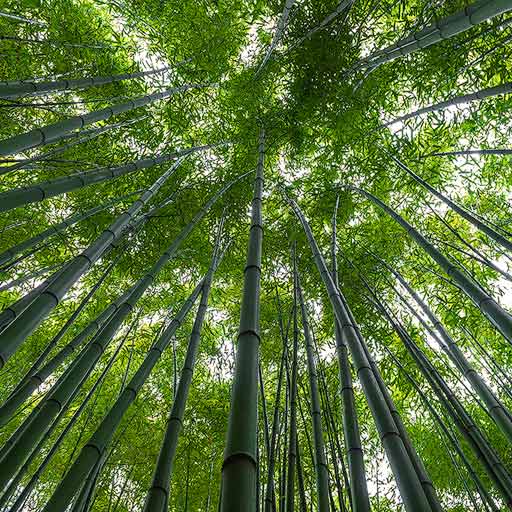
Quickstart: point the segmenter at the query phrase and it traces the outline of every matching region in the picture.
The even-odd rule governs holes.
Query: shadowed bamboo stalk
[[[298,346],[299,334],[297,304],[298,295],[297,282],[296,253],[296,244],[294,244],[292,253],[293,269],[293,336],[292,363],[290,385],[290,410],[288,452],[288,461],[286,489],[286,512],[294,512],[295,506],[295,479],[297,460],[297,445],[298,441],[297,430],[297,390],[298,368]]]
[[[61,222],[50,226],[50,227],[42,232],[11,247],[0,254],[0,265],[4,265],[19,254],[64,231],[69,227],[77,223],[87,219],[104,210],[140,192],[136,191],[122,196],[103,204],[90,209],[83,213],[75,214],[68,217]]]
[[[212,148],[215,145],[205,145],[182,150],[169,154],[159,155],[154,157],[141,159],[116,167],[107,167],[74,174],[7,191],[0,194],[0,212],[47,199],[68,192],[114,179],[128,174],[173,160],[185,157],[190,154]]]
[[[283,344],[282,354],[280,360],[276,393],[275,398],[270,445],[270,454],[267,469],[267,482],[264,500],[264,504],[262,508],[265,512],[272,512],[276,510],[275,481],[274,477],[278,446],[279,422],[279,415],[281,402],[282,386],[285,370],[285,366],[287,355],[288,336],[289,332],[291,317],[289,317],[287,325],[286,332],[284,332],[281,304],[277,287],[276,285],[276,298],[278,313],[278,320],[280,333]]]
[[[352,377],[348,354],[347,342],[337,319],[335,317],[335,332],[339,371],[340,388],[343,410],[343,424],[350,478],[350,485],[351,501],[353,512],[370,512],[370,507],[363,452],[361,443],[355,398],[352,383]],[[337,255],[337,215],[339,200],[338,195],[336,202],[332,220],[332,242],[331,246],[332,266],[332,278],[334,285],[338,288]]]
[[[352,6],[355,0],[342,0],[332,12],[323,19],[320,23],[310,30],[302,37],[295,43],[294,43],[288,51],[290,51],[295,48],[301,45],[305,40],[309,39],[317,32],[323,29],[337,17]]]
[[[29,481],[12,506],[9,512],[17,512],[23,505],[35,486],[39,477],[49,463],[51,459],[58,449],[65,437],[74,425],[87,405],[97,389],[102,383],[106,375],[114,363],[126,340],[127,336],[134,325],[133,322],[127,333],[120,342],[96,381],[87,393],[82,402],[57,438]],[[35,449],[15,477],[2,497],[2,500],[8,498],[14,491],[23,476],[29,468],[31,463],[39,453],[49,436],[45,436],[38,444]],[[50,426],[49,433],[58,425],[61,419],[67,411],[63,408]],[[0,507],[5,504],[0,501]]]
[[[0,84],[0,98],[18,98],[21,96],[31,96],[60,91],[66,91],[104,85],[121,81],[147,77],[153,75],[162,73],[168,70],[169,67],[162,68],[140,72],[125,73],[108,76],[91,77],[78,79],[39,82],[27,81],[14,85],[4,85]]]
[[[78,139],[45,152],[42,152],[33,157],[26,159],[24,159],[17,163],[6,167],[0,167],[0,175],[6,174],[17,170],[26,168],[36,162],[48,160],[54,156],[64,152],[77,145],[90,141],[108,131],[121,127],[125,127],[143,119],[147,116],[142,116],[137,118],[113,124],[78,132],[83,136],[78,138],[78,133],[72,134],[66,137],[62,137],[61,140],[68,138],[76,138]]]
[[[175,317],[146,355],[142,364],[129,382],[92,436],[82,449],[78,456],[44,508],[43,512],[65,511],[75,495],[81,488],[83,483],[106,450],[118,426],[129,407],[133,402],[162,354],[179,328],[201,292],[204,283],[204,279],[196,286]]]
[[[261,259],[263,232],[261,207],[262,207],[263,178],[265,147],[265,133],[262,127],[259,137],[258,160],[255,179],[246,267],[244,271],[244,282],[239,331],[228,428],[222,473],[222,491],[220,512],[232,512],[236,510],[247,512],[255,512],[257,505],[256,493],[257,451],[258,375],[260,337],[259,328],[259,304],[261,269]]]
[[[57,276],[51,283],[0,335],[0,366],[4,365],[26,339],[42,322],[59,303],[69,290],[80,278],[83,274],[87,272],[96,261],[101,258],[114,240],[119,237],[136,215],[157,192],[163,185],[177,170],[184,158],[183,156],[168,170],[161,175],[126,211],[115,219],[99,236],[92,244],[79,255],[66,264],[63,271],[57,271]]]
[[[67,373],[55,384],[42,405],[35,415],[28,418],[13,436],[17,439],[11,444],[10,448],[0,461],[0,490],[4,487],[17,469],[26,458],[39,438],[43,436],[51,420],[67,403],[76,386],[80,384],[93,368],[124,320],[161,270],[174,255],[181,244],[217,200],[235,183],[254,171],[250,171],[230,182],[212,196],[185,227],[153,266],[150,271],[143,275],[129,291],[126,299],[104,325],[93,339],[88,347],[73,365],[71,371]]]
[[[223,220],[221,220],[218,231],[210,268],[202,283],[201,297],[190,337],[180,378],[170,414],[154,472],[151,486],[147,493],[143,511],[148,512],[167,512],[171,480],[175,456],[180,433],[183,426],[183,419],[197,355],[199,348],[203,323],[208,306],[208,301],[214,272],[219,256],[219,249],[223,226]]]
[[[382,124],[380,128],[384,128],[397,123],[402,123],[407,120],[417,117],[424,114],[438,111],[453,106],[476,101],[483,100],[487,98],[510,94],[512,91],[512,82],[508,82],[500,85],[484,89],[464,95],[456,96],[444,101],[430,105],[404,115],[400,116]]]
[[[385,350],[392,358],[394,362],[404,374],[416,391],[443,433],[447,437],[455,451],[462,461],[468,473],[473,481],[482,500],[485,503],[491,508],[492,512],[499,512],[494,500],[490,495],[463,450],[458,440],[440,416],[432,404],[430,400],[422,390],[418,383],[407,371],[398,359],[385,344],[381,344]]]
[[[465,437],[477,458],[481,462],[507,504],[510,508],[512,504],[511,498],[512,479],[494,450],[473,421],[471,417],[456,397],[453,392],[426,356],[414,342],[408,333],[398,321],[393,318],[388,310],[370,286],[363,279],[362,281],[372,296],[372,301],[383,314],[397,334],[447,412],[450,416],[461,433]]]
[[[330,508],[329,503],[329,475],[327,465],[323,435],[320,394],[319,393],[315,356],[315,352],[311,336],[309,322],[300,282],[300,277],[297,272],[296,280],[297,288],[297,299],[301,307],[303,332],[305,341],[310,388],[311,410],[313,430],[314,461],[316,477],[317,499],[317,508],[318,512],[329,512]]]
[[[489,413],[508,440],[512,443],[512,420],[509,412],[503,405],[472,366],[466,358],[464,354],[443,325],[427,304],[410,285],[399,272],[394,269],[379,258],[386,268],[392,272],[399,282],[408,292],[433,325],[439,336],[441,341],[440,345],[449,358],[470,384],[485,405]]]
[[[442,152],[438,152],[432,153],[422,156],[422,158],[425,158],[437,156],[455,156],[478,155],[508,155],[512,154],[512,149],[471,149],[467,150],[458,150]]]
[[[358,61],[354,67],[362,69],[367,68],[374,69],[382,64],[450,38],[460,33],[468,30],[479,24],[491,19],[512,9],[512,5],[506,0],[480,0],[468,6],[456,13],[439,20],[419,31],[412,34],[392,45],[377,51],[365,58]]]
[[[316,265],[325,285],[337,319],[346,336],[347,342],[352,355],[355,366],[383,445],[387,455],[407,512],[431,512],[432,509],[426,497],[416,472],[406,451],[390,411],[374,375],[364,349],[361,344],[354,325],[341,298],[341,293],[335,285],[324,261],[309,225],[297,204],[293,200],[286,198],[300,222],[304,230],[313,254]]]
[[[355,187],[349,187],[353,190],[368,198],[377,206],[383,210],[393,219],[405,229],[410,237],[439,265],[448,276],[452,278],[459,285],[461,290],[471,299],[476,306],[489,320],[503,336],[508,342],[512,344],[512,316],[505,310],[490,296],[478,285],[457,268],[435,247],[420,233],[410,224],[397,213],[374,195],[362,189]]]
[[[488,475],[500,493],[508,507],[512,509],[512,480],[501,460],[475,424],[467,412],[454,395],[447,384],[423,353],[412,340],[406,331],[393,320],[392,324],[397,333],[416,363],[459,430],[468,442],[477,458],[484,466]]]
[[[0,155],[5,156],[18,153],[32,148],[48,144],[59,140],[68,133],[82,128],[87,125],[111,118],[116,115],[136,109],[150,104],[156,101],[167,98],[175,94],[194,89],[205,87],[204,85],[196,84],[189,84],[183,86],[171,88],[164,91],[136,98],[127,102],[118,104],[82,115],[78,115],[59,122],[29,131],[0,141]]]
[[[280,41],[287,24],[290,12],[296,0],[285,0],[283,11],[278,22],[276,30],[274,34],[271,42],[262,61],[255,74],[255,78],[260,74],[271,57],[274,50]]]
[[[485,223],[480,220],[467,210],[434,188],[430,184],[415,173],[407,166],[397,158],[388,153],[388,154],[398,166],[410,175],[413,179],[427,190],[433,195],[442,201],[458,214],[505,249],[512,252],[512,242],[497,232]]]
[[[63,362],[79,348],[83,345],[90,335],[99,330],[102,326],[117,310],[127,297],[127,294],[125,294],[112,303],[92,321],[88,325],[41,368],[36,367],[33,371],[26,375],[17,388],[2,405],[0,408],[0,426],[8,422],[18,407],[20,407],[25,400],[33,394],[36,389],[48,379]]]

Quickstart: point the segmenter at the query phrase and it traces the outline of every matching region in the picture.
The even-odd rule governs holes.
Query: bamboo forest
[[[0,0],[0,512],[496,512],[512,510],[512,0]]]

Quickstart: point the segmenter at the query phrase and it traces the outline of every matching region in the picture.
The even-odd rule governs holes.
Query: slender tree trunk
[[[208,300],[212,282],[213,273],[219,253],[219,249],[222,232],[222,221],[221,221],[210,269],[205,278],[202,285],[200,301],[190,338],[176,394],[173,403],[155,469],[151,486],[146,496],[144,512],[167,512],[169,506],[168,502],[173,465],[179,436],[183,423],[183,419],[201,337],[201,333],[208,304]]]
[[[26,168],[35,162],[44,161],[49,161],[51,157],[64,152],[77,145],[90,141],[106,132],[113,130],[119,127],[124,127],[137,122],[144,118],[146,116],[143,116],[130,120],[117,123],[79,132],[83,136],[73,141],[46,152],[42,152],[35,156],[27,159],[24,159],[13,165],[6,167],[0,167],[0,175],[6,174],[17,170]],[[73,139],[77,137],[77,134],[72,134]],[[62,137],[62,141],[68,137]]]
[[[263,233],[261,208],[262,204],[264,157],[265,145],[265,132],[261,129],[259,139],[259,152],[252,205],[252,215],[246,266],[244,273],[244,288],[242,301],[239,333],[227,436],[222,475],[222,489],[221,512],[231,512],[237,510],[252,512],[256,511],[256,485],[257,455],[256,448],[257,426],[259,343],[260,343],[259,324],[259,299],[261,268],[261,258]]]
[[[62,137],[68,133],[82,128],[87,125],[111,118],[112,116],[133,110],[150,104],[154,102],[188,90],[200,88],[205,86],[194,84],[189,84],[183,86],[171,88],[164,91],[136,98],[127,102],[118,104],[82,115],[78,115],[59,122],[29,131],[0,141],[0,156],[4,156],[18,153],[36,147],[59,141]]]
[[[278,44],[282,36],[287,24],[290,12],[296,0],[285,0],[285,5],[272,40],[262,61],[255,74],[255,78],[260,74],[271,57],[274,50]]]
[[[210,149],[212,145],[189,148],[170,154],[159,155],[155,157],[141,159],[116,167],[108,167],[66,176],[24,187],[10,190],[0,194],[0,212],[10,210],[18,207],[37,202],[75,190],[107,181],[147,168],[173,160],[182,158],[195,152]]]
[[[246,173],[225,186],[212,197],[201,209],[187,226],[186,225],[149,272],[144,275],[130,290],[126,299],[105,324],[87,349],[73,366],[72,371],[66,374],[57,382],[39,410],[20,427],[18,436],[15,432],[16,440],[0,461],[0,490],[4,487],[12,475],[23,462],[34,445],[47,429],[49,424],[62,407],[65,407],[73,390],[89,373],[110,342],[127,315],[131,312],[135,304],[152,282],[163,267],[173,256],[183,241],[221,195],[234,184],[249,173]]]
[[[117,198],[104,204],[90,209],[83,213],[71,215],[61,222],[53,225],[39,234],[27,239],[22,242],[11,247],[0,254],[0,265],[4,265],[21,253],[52,237],[57,234],[61,233],[71,226],[77,223],[87,219],[104,210],[136,194],[138,192],[133,192]]]
[[[510,10],[512,6],[505,0],[480,0],[456,13],[441,19],[419,31],[412,34],[396,43],[374,53],[358,62],[354,67],[362,69],[369,68],[374,69],[382,64],[450,38],[475,26]]]
[[[476,150],[458,150],[452,151],[431,153],[422,157],[424,158],[436,156],[463,156],[475,154],[476,155],[508,155],[512,154],[512,149],[480,149]]]
[[[465,356],[441,322],[424,301],[420,297],[399,272],[395,270],[381,260],[413,298],[417,304],[431,322],[438,334],[441,340],[441,347],[460,372],[468,381],[485,405],[486,409],[511,444],[512,442],[512,422],[510,413],[497,398],[491,390],[465,357]]]
[[[405,229],[411,238],[442,268],[444,272],[458,284],[463,292],[467,295],[503,336],[508,342],[512,344],[512,316],[506,311],[490,296],[479,286],[458,269],[444,256],[422,235],[410,224],[393,210],[379,199],[365,190],[354,187],[351,188],[369,199],[388,214],[392,218]]]
[[[474,469],[471,463],[466,456],[459,442],[445,423],[432,405],[430,400],[424,393],[415,379],[411,376],[393,353],[391,352],[387,346],[383,345],[384,349],[392,358],[395,363],[404,374],[415,389],[423,403],[427,408],[445,436],[449,440],[455,451],[462,461],[467,471],[474,483],[483,502],[489,506],[493,512],[500,512],[494,501],[489,494],[480,478]]]
[[[500,85],[484,89],[464,95],[456,96],[444,101],[427,106],[407,114],[400,116],[382,124],[380,128],[384,128],[397,123],[402,123],[407,120],[429,113],[445,109],[449,107],[481,100],[492,97],[510,94],[512,91],[512,82],[508,82]],[[504,0],[495,0],[499,2]]]
[[[319,512],[329,512],[329,477],[325,453],[320,402],[320,396],[318,388],[318,380],[316,366],[314,346],[311,337],[309,322],[304,301],[298,273],[297,274],[297,299],[301,308],[303,329],[306,347],[308,370],[310,385],[311,409],[313,428],[313,440],[315,454],[314,459],[316,476],[317,494],[317,508]]]
[[[113,83],[121,81],[135,79],[162,73],[168,70],[169,66],[163,68],[141,72],[125,73],[108,76],[92,77],[68,80],[37,82],[26,81],[22,83],[14,85],[0,85],[0,98],[18,98],[22,96],[30,96],[50,93],[60,91],[67,91],[77,89],[81,89]]]
[[[0,335],[0,367],[4,365],[26,339],[42,322],[58,304],[69,290],[91,267],[105,252],[114,240],[119,237],[135,216],[158,191],[165,182],[176,172],[184,157],[182,157],[167,171],[158,178],[126,211],[110,224],[88,248],[65,265],[65,269],[54,274],[55,278],[51,283]]]
[[[0,407],[0,425],[5,425],[11,418],[17,409],[33,394],[36,389],[48,379],[62,363],[86,341],[90,335],[99,330],[117,310],[127,297],[126,294],[108,306],[96,319],[91,322],[50,360],[41,368],[36,368],[34,372],[25,376],[18,387]]]
[[[374,294],[374,300],[378,308],[389,321],[425,378],[432,388],[459,430],[469,443],[477,458],[484,466],[487,473],[498,489],[508,507],[512,508],[512,480],[501,461],[464,408],[457,399],[444,380],[423,353],[412,340],[407,332],[393,320],[381,301]]]
[[[418,183],[432,194],[443,202],[462,217],[469,222],[479,230],[495,241],[499,245],[512,253],[512,242],[493,229],[484,222],[481,221],[470,212],[456,203],[434,188],[427,182],[415,173],[396,157],[389,155],[398,166],[405,171]]]
[[[204,281],[201,281],[195,288],[176,316],[147,354],[143,362],[128,384],[122,392],[93,435],[86,444],[53,494],[43,510],[44,512],[65,511],[67,507],[107,448],[115,432],[125,413],[135,398],[163,352],[169,344],[177,329],[181,325],[200,293]]]
[[[341,293],[334,284],[325,262],[312,233],[310,227],[298,206],[294,201],[287,199],[300,222],[305,232],[312,251],[319,272],[326,287],[337,319],[345,334],[361,384],[388,457],[400,491],[407,512],[431,512],[431,508],[427,500],[420,482],[405,448],[388,407],[379,387],[353,324],[341,298]]]
[[[297,390],[298,368],[298,345],[299,333],[297,307],[297,280],[296,257],[296,247],[294,244],[293,253],[294,284],[293,293],[293,338],[292,361],[290,391],[290,427],[288,455],[288,460],[286,504],[287,505],[286,512],[295,512],[295,479],[297,459],[297,445],[298,441],[297,430]]]
[[[343,410],[343,424],[350,478],[350,485],[351,501],[353,512],[369,512],[370,508],[363,452],[360,436],[351,371],[348,355],[347,341],[338,321],[335,317],[335,326],[336,344],[338,359],[340,386]],[[337,197],[332,222],[332,278],[334,285],[338,288],[337,255],[337,232],[336,225],[339,197]]]
[[[292,49],[293,49],[299,46],[305,41],[310,38],[316,33],[324,28],[329,24],[337,17],[341,14],[346,11],[351,7],[355,0],[342,0],[332,12],[327,16],[317,25],[309,31],[295,43],[293,44]]]

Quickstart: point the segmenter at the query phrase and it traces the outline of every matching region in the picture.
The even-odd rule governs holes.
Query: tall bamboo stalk
[[[0,141],[0,155],[5,156],[18,153],[32,148],[56,142],[61,139],[63,135],[82,128],[87,125],[111,118],[113,116],[145,106],[154,102],[188,90],[200,88],[205,86],[197,84],[188,84],[183,86],[171,88],[164,91],[155,93],[137,98],[124,103],[121,103],[82,115],[78,115],[59,122],[29,131]]]
[[[45,382],[66,359],[85,343],[89,336],[100,329],[105,322],[114,314],[127,296],[125,295],[112,303],[106,308],[77,335],[41,368],[36,367],[34,370],[24,377],[16,389],[0,407],[0,425],[6,424],[10,419],[14,413],[34,392],[39,386]]]
[[[444,272],[458,284],[463,292],[467,295],[503,336],[508,341],[512,344],[512,315],[505,310],[490,296],[478,285],[457,268],[436,248],[420,233],[416,229],[397,213],[374,195],[362,189],[355,187],[350,188],[361,194],[369,199],[376,205],[383,210],[393,219],[405,229],[410,237],[442,268]]]
[[[305,232],[314,257],[316,265],[325,285],[337,319],[346,335],[347,343],[351,352],[357,372],[385,450],[387,455],[407,512],[432,512],[431,506],[428,502],[416,472],[406,451],[390,411],[376,380],[365,352],[361,344],[354,325],[341,298],[341,293],[334,283],[308,223],[298,205],[293,200],[286,198],[300,222]]]
[[[297,304],[298,295],[297,284],[296,251],[296,245],[294,245],[292,254],[293,262],[293,337],[292,360],[290,391],[290,411],[288,461],[286,496],[286,512],[294,512],[295,502],[295,479],[297,459],[297,390],[298,368],[298,346],[299,334]]]
[[[466,358],[464,354],[448,332],[442,323],[425,302],[403,277],[400,273],[385,263],[384,264],[413,298],[417,304],[431,322],[438,334],[441,340],[441,347],[462,374],[468,381],[485,405],[489,413],[508,440],[512,443],[512,421],[510,413],[492,391]]]
[[[512,9],[510,3],[506,0],[480,0],[451,15],[436,21],[431,25],[400,40],[396,43],[374,53],[356,63],[355,67],[363,69],[368,68],[374,69],[382,64],[450,38],[477,25],[493,18]]]
[[[222,492],[220,508],[221,512],[233,512],[238,509],[247,512],[254,512],[256,508],[257,436],[258,374],[260,336],[259,331],[259,305],[262,241],[263,237],[262,212],[263,175],[265,151],[265,132],[262,127],[259,137],[258,160],[255,179],[246,267],[244,271],[244,283],[236,359],[227,436],[222,473]]]
[[[208,301],[214,272],[216,265],[222,232],[223,221],[221,221],[218,232],[210,268],[202,283],[201,297],[191,334],[177,390],[175,396],[157,461],[151,486],[147,493],[144,508],[144,512],[166,512],[168,508],[168,503],[170,488],[170,483],[179,435],[182,428],[186,405],[201,337],[201,332],[208,305]]]
[[[373,292],[373,301],[388,320],[396,332],[423,375],[463,436],[465,437],[477,458],[483,465],[487,473],[496,486],[508,506],[512,508],[512,479],[498,456],[453,392],[425,355],[413,341],[406,330],[393,319],[381,300]]]
[[[91,77],[78,79],[40,82],[27,81],[13,85],[6,85],[0,84],[0,98],[18,98],[22,96],[30,96],[44,94],[54,92],[88,88],[126,80],[141,78],[165,72],[169,67],[162,68],[140,72],[125,73],[107,76]]]
[[[113,130],[119,127],[124,127],[137,122],[145,118],[145,115],[137,118],[91,129],[80,132],[81,137],[77,137],[78,134],[72,134],[60,139],[75,138],[77,139],[45,152],[42,152],[30,158],[22,160],[16,164],[5,167],[0,167],[0,175],[6,174],[17,170],[26,168],[36,162],[47,160],[54,156],[64,152],[77,145],[90,141],[106,132]]]
[[[314,460],[316,477],[317,497],[317,508],[318,512],[329,512],[330,508],[329,503],[329,475],[327,465],[323,435],[321,408],[321,404],[319,391],[314,348],[311,335],[308,317],[305,305],[300,281],[300,277],[297,272],[296,280],[297,286],[297,299],[301,309],[303,332],[305,341],[310,388],[311,410],[313,429]]]
[[[430,184],[415,173],[406,165],[393,155],[389,155],[398,166],[406,172],[418,183],[432,194],[443,202],[462,217],[469,222],[479,230],[484,233],[502,247],[512,252],[512,242],[473,215],[473,214],[434,188]]]
[[[276,286],[276,297],[278,312],[278,320],[280,332],[283,344],[282,354],[280,360],[276,392],[274,406],[270,444],[270,451],[267,469],[267,476],[264,503],[262,509],[266,512],[276,512],[276,502],[274,476],[278,448],[279,416],[281,401],[281,396],[287,351],[288,335],[290,324],[290,319],[289,317],[285,334],[283,323],[281,305],[278,292]]]
[[[136,191],[122,196],[98,206],[92,208],[82,213],[71,215],[59,223],[51,225],[49,228],[34,236],[19,243],[0,253],[0,265],[4,265],[21,253],[43,242],[57,234],[61,233],[71,226],[89,218],[106,209],[140,192]]]
[[[57,271],[55,280],[0,334],[0,368],[11,357],[25,340],[42,322],[59,303],[64,296],[83,274],[87,272],[96,261],[101,258],[114,240],[119,237],[135,216],[158,191],[169,178],[176,172],[184,157],[182,157],[168,170],[159,177],[127,210],[111,223],[87,249],[67,263],[63,271]]]
[[[259,75],[271,57],[274,50],[278,44],[282,36],[287,24],[290,12],[296,0],[285,0],[284,7],[278,22],[277,27],[270,44],[260,65],[255,74],[255,78]]]
[[[512,82],[508,82],[497,86],[487,88],[463,95],[455,96],[444,101],[433,104],[395,118],[381,125],[381,128],[387,127],[396,123],[402,123],[407,120],[417,117],[421,115],[445,109],[452,106],[468,103],[502,95],[506,95],[512,93]],[[495,0],[499,2],[504,0]]]
[[[107,181],[147,168],[173,160],[182,158],[194,152],[210,149],[213,145],[207,145],[181,150],[174,153],[136,160],[120,166],[101,168],[86,172],[82,172],[50,180],[25,187],[13,189],[0,194],[0,212],[10,210],[25,205],[37,202],[75,190]]]
[[[335,332],[339,371],[340,388],[343,410],[343,424],[350,478],[350,492],[353,512],[369,512],[370,508],[363,452],[360,436],[358,419],[349,360],[347,342],[337,319],[335,317]],[[334,285],[338,288],[337,255],[337,215],[339,200],[338,195],[336,202],[332,220],[332,242],[331,246],[332,268],[331,274]]]
[[[181,231],[151,269],[138,280],[136,284],[132,286],[126,298],[115,313],[108,320],[73,366],[71,371],[65,374],[52,388],[41,407],[36,412],[34,416],[30,416],[22,425],[14,435],[16,439],[9,449],[0,460],[0,490],[4,487],[13,474],[26,458],[39,438],[43,436],[51,420],[69,401],[71,395],[76,387],[80,385],[90,372],[108,345],[126,317],[132,310],[135,304],[154,280],[156,276],[177,251],[183,241],[206,214],[215,202],[233,185],[249,173],[245,173],[226,185],[210,198],[189,223]]]
[[[195,288],[183,305],[179,312],[147,354],[142,364],[129,382],[92,436],[83,448],[75,461],[72,465],[44,508],[43,512],[65,511],[75,495],[81,488],[84,482],[107,448],[115,432],[125,413],[136,397],[163,352],[169,344],[177,329],[182,323],[195,302],[201,291],[204,281],[202,280]]]

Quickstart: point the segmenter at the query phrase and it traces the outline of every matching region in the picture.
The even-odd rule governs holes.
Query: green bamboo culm
[[[470,29],[479,24],[511,10],[512,6],[508,0],[480,0],[451,15],[439,20],[419,31],[414,33],[383,49],[377,51],[356,63],[354,69],[365,69],[369,68],[372,70],[385,63],[440,42]]]
[[[0,368],[11,357],[23,342],[41,323],[57,305],[78,279],[98,260],[135,216],[158,191],[162,186],[177,170],[183,160],[183,156],[167,171],[160,176],[138,199],[105,230],[99,236],[86,250],[66,264],[64,269],[56,278],[0,335]]]
[[[308,373],[309,377],[311,410],[313,431],[314,460],[316,480],[317,500],[317,512],[330,512],[329,497],[329,476],[325,452],[325,448],[323,434],[322,419],[320,395],[318,387],[318,379],[316,367],[315,352],[311,335],[308,317],[302,291],[299,274],[297,273],[296,281],[297,285],[297,298],[300,305],[301,311],[303,331],[306,349]]]
[[[259,137],[258,161],[255,179],[246,267],[244,271],[244,282],[237,350],[226,445],[222,470],[222,491],[220,512],[233,512],[237,511],[256,512],[257,459],[258,368],[260,335],[259,330],[259,311],[262,241],[263,237],[262,210],[263,175],[265,151],[265,132],[262,127]]]
[[[357,325],[351,311],[345,299],[341,294],[341,298],[355,327],[358,336],[382,394],[387,404],[405,448],[408,454],[429,503],[434,512],[442,512],[443,510],[432,481],[421,459],[416,451],[402,420],[398,410],[394,403],[377,366]],[[359,275],[360,279],[370,292],[373,293],[373,291],[362,275]],[[345,259],[353,265],[348,257],[344,255]]]
[[[16,410],[34,393],[36,389],[48,379],[63,362],[81,347],[94,332],[98,331],[105,322],[112,316],[128,296],[123,295],[106,308],[79,333],[45,364],[41,368],[37,365],[25,376],[16,389],[0,407],[0,426],[5,425],[10,419]],[[51,349],[55,344],[55,339],[47,346]],[[45,354],[50,353],[45,348]],[[36,363],[40,361],[41,356]]]
[[[394,269],[381,260],[392,273],[411,296],[430,321],[440,337],[440,345],[459,371],[468,381],[487,408],[490,415],[511,444],[512,442],[512,416],[467,359],[462,351],[439,319],[425,302],[399,272]]]
[[[167,98],[175,94],[184,92],[193,89],[197,89],[205,86],[198,84],[189,84],[172,88],[159,92],[133,99],[127,102],[118,104],[82,115],[78,115],[59,122],[29,131],[0,141],[0,156],[5,156],[18,153],[29,149],[59,141],[63,136],[75,130],[78,130],[90,124],[109,119],[113,116],[133,110],[150,104],[156,101]]]
[[[297,203],[285,195],[286,199],[303,227],[314,257],[315,263],[325,285],[336,317],[346,338],[360,381],[384,448],[386,452],[407,512],[433,512],[426,497],[420,481],[397,429],[395,422],[379,386],[357,333],[355,325],[348,313],[340,291],[335,285],[309,225]]]
[[[71,371],[63,375],[52,388],[40,406],[24,422],[13,435],[8,442],[8,450],[4,450],[0,459],[0,491],[4,488],[30,454],[38,440],[43,436],[52,420],[69,401],[77,386],[81,385],[111,341],[124,320],[164,266],[175,254],[182,243],[220,197],[230,188],[253,171],[249,171],[229,182],[213,195],[182,230],[150,270],[141,277],[130,289],[124,297],[123,301],[116,310],[103,325],[100,331],[94,336],[89,344],[74,364]]]
[[[205,145],[182,150],[175,153],[159,155],[130,162],[121,166],[101,168],[86,172],[82,172],[15,189],[0,193],[0,212],[37,202],[78,189],[110,180],[144,169],[186,156],[199,151],[210,149],[214,145]]]
[[[512,315],[505,310],[489,295],[470,278],[452,264],[443,254],[409,223],[391,208],[375,196],[363,189],[355,187],[349,187],[353,190],[366,197],[373,203],[384,211],[407,231],[408,235],[439,265],[448,276],[452,278],[459,285],[461,290],[472,300],[475,305],[488,319],[496,328],[508,342],[512,344]]]
[[[142,116],[140,117],[112,124],[113,125],[106,125],[71,134],[65,137],[62,137],[61,140],[69,138],[77,139],[50,150],[42,152],[28,159],[24,159],[17,163],[12,165],[0,167],[0,175],[6,174],[17,170],[25,168],[36,162],[47,160],[70,149],[75,146],[92,140],[106,132],[112,131],[120,127],[126,127],[139,121],[145,118],[147,116]],[[78,137],[79,134],[83,136]]]
[[[106,203],[90,209],[82,213],[74,214],[68,217],[61,222],[50,226],[49,228],[34,236],[19,243],[0,253],[0,265],[4,265],[18,255],[31,248],[64,231],[73,225],[89,218],[115,205],[140,192],[136,191],[114,199]]]
[[[39,82],[29,81],[25,81],[21,83],[9,85],[0,84],[0,98],[7,98],[11,99],[23,96],[30,96],[43,94],[60,91],[64,91],[87,88],[127,80],[135,79],[162,73],[168,70],[169,66],[157,69],[138,72],[117,74],[117,75],[94,77],[90,77],[78,79]]]
[[[499,457],[466,410],[455,396],[453,392],[428,359],[414,342],[405,329],[394,320],[379,299],[374,295],[374,300],[378,307],[389,321],[418,367],[457,428],[467,441],[477,459],[482,463],[489,477],[493,482],[510,509],[512,505],[512,479]]]
[[[32,491],[36,484],[40,475],[44,470],[68,433],[76,422],[94,394],[96,389],[101,385],[106,375],[114,363],[126,340],[128,334],[134,326],[133,322],[126,334],[121,341],[100,374],[98,378],[87,393],[79,407],[74,412],[71,418],[46,454],[36,470],[23,490],[19,495],[9,512],[16,512],[23,507],[28,496]],[[30,467],[33,461],[40,453],[46,441],[46,435],[38,444],[9,486],[0,501],[0,510],[4,505],[3,500],[8,498],[16,489],[20,481]],[[62,409],[57,416],[50,427],[49,432],[53,431],[67,411],[66,409]]]
[[[463,95],[455,96],[447,100],[430,105],[400,116],[382,124],[379,128],[384,128],[392,125],[396,123],[402,123],[407,120],[426,114],[442,110],[452,106],[478,101],[498,96],[512,94],[512,82],[508,82],[500,85],[487,88]]]
[[[473,215],[473,214],[434,188],[430,184],[415,173],[407,166],[395,156],[389,155],[398,166],[406,172],[417,182],[432,194],[443,202],[459,215],[469,222],[479,230],[495,241],[499,245],[512,253],[512,242]]]
[[[178,440],[181,430],[188,396],[201,337],[201,333],[207,308],[210,291],[221,239],[223,221],[221,221],[219,228],[211,266],[202,284],[201,297],[192,330],[179,382],[157,461],[151,486],[147,494],[143,512],[167,512],[170,487],[170,483]]]
[[[370,512],[370,506],[364,460],[363,451],[360,436],[359,425],[352,381],[351,369],[348,354],[347,342],[337,319],[335,317],[335,334],[339,371],[340,389],[343,411],[343,425],[348,464],[349,468],[351,501],[353,512]],[[332,270],[332,278],[334,285],[338,288],[337,253],[337,214],[339,203],[339,195],[336,200],[332,221],[332,239],[331,248]]]
[[[297,390],[298,368],[298,342],[299,338],[298,315],[298,302],[297,277],[298,277],[296,261],[296,244],[294,244],[292,252],[293,270],[293,340],[289,398],[290,404],[289,436],[288,443],[288,460],[286,490],[286,512],[294,512],[295,508],[295,479],[297,463],[297,445],[298,441],[297,430]],[[269,510],[265,512],[273,512]]]
[[[177,314],[147,354],[143,362],[133,377],[127,385],[98,428],[86,444],[64,478],[59,485],[43,510],[45,512],[65,511],[75,495],[81,488],[84,482],[105,451],[125,413],[138,394],[149,375],[185,318],[200,294],[206,279],[212,279],[207,275],[194,289]],[[213,272],[221,260],[214,257],[209,275]]]

